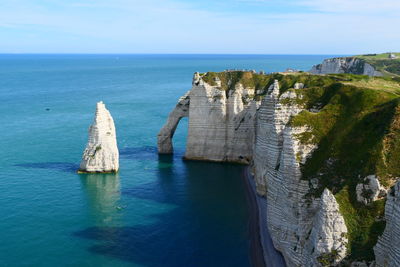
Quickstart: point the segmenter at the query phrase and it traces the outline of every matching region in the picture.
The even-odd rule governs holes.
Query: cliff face
[[[207,83],[196,74],[194,79],[193,86],[190,92],[189,124],[188,137],[185,155],[185,159],[238,162],[241,163],[249,163],[252,157],[252,152],[254,140],[256,111],[259,104],[251,99],[255,93],[255,88],[245,87],[238,82],[232,90],[222,90],[220,81],[216,81],[216,85],[213,86]]]
[[[341,75],[313,75],[305,74],[283,75],[279,74],[261,75],[248,72],[225,72],[219,73],[195,74],[192,90],[184,97],[190,99],[189,112],[189,133],[185,158],[192,159],[249,163],[254,174],[257,192],[267,199],[267,226],[275,247],[282,253],[288,266],[329,266],[341,264],[348,264],[362,260],[369,262],[374,261],[373,248],[384,228],[383,209],[386,190],[400,174],[396,159],[400,152],[400,110],[397,92],[400,92],[400,85],[396,82],[389,85],[399,91],[382,91],[373,87],[389,81],[379,78],[370,78]],[[387,238],[382,241],[385,245],[390,243]],[[376,248],[377,258],[382,253]],[[392,259],[392,264],[398,264],[397,259]]]
[[[291,116],[299,113],[301,109],[296,105],[284,105],[280,102],[289,99],[296,98],[296,94],[291,91],[280,96],[279,84],[277,80],[268,88],[267,94],[262,102],[257,114],[257,118],[256,139],[254,147],[254,162],[255,176],[257,188],[257,192],[261,195],[265,195],[266,191],[266,179],[263,179],[266,177],[268,169],[273,172],[279,169],[283,143],[283,132]]]
[[[192,89],[180,99],[177,105],[170,115],[167,122],[158,135],[158,147],[159,153],[172,153],[172,146],[171,139],[179,121],[182,117],[189,116],[189,131],[185,155],[185,159],[243,163],[248,164],[252,157],[252,152],[254,140],[256,111],[260,101],[252,101],[255,94],[255,87],[245,87],[239,83],[234,85],[232,89],[221,87],[221,81],[217,79],[213,81],[213,86],[203,80],[199,73],[195,73],[193,80]]]
[[[297,97],[296,90],[289,90],[279,96],[279,85],[276,80],[270,88],[261,105],[258,115],[254,159],[253,165],[258,193],[266,196],[267,200],[268,227],[275,246],[283,255],[288,266],[316,266],[326,262],[333,264],[338,262],[346,256],[347,230],[343,218],[338,209],[338,205],[334,197],[329,190],[325,191],[321,199],[315,198],[311,200],[306,197],[310,190],[310,185],[308,181],[302,179],[300,164],[305,162],[317,145],[301,144],[298,137],[309,130],[308,127],[291,127],[289,123],[292,116],[296,115],[302,111],[301,106],[294,101]]]
[[[117,172],[119,168],[119,153],[117,145],[115,127],[113,119],[110,113],[102,102],[97,103],[95,118],[93,123],[89,129],[89,137],[87,145],[83,153],[79,171],[84,172]]]
[[[376,261],[376,266],[400,266],[400,199],[400,182],[397,183],[388,195],[385,208],[385,213],[386,225],[385,230],[383,234],[379,239],[374,249]]]
[[[323,63],[314,66],[309,72],[313,74],[327,74],[344,73],[364,75],[373,76],[382,76],[382,73],[376,70],[373,66],[361,59],[353,57],[346,57],[344,58],[333,58],[324,60]]]

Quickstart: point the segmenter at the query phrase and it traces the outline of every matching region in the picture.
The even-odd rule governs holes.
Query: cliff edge
[[[320,64],[314,65],[309,72],[313,74],[334,74],[343,73],[361,75],[373,76],[377,76],[400,77],[400,53],[386,53],[382,54],[370,54],[347,57],[339,57],[327,59]]]

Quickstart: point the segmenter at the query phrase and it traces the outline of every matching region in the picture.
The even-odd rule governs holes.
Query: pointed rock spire
[[[348,241],[347,236],[347,228],[344,219],[339,210],[339,206],[333,194],[326,187],[322,195],[318,212],[314,218],[314,223],[311,234],[310,239],[313,245],[312,253],[314,262],[313,266],[317,266],[329,263],[329,266],[337,266],[343,258],[347,255],[347,245]]]
[[[106,108],[104,103],[101,101],[97,103],[95,118],[93,123],[89,129],[89,135],[88,142],[83,154],[79,170],[81,172],[117,172],[119,168],[119,153],[117,145],[115,127],[113,119],[110,113]]]

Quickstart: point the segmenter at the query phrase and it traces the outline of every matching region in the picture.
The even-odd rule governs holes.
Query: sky
[[[174,53],[237,54],[355,54],[400,51],[400,0],[204,0],[22,0],[0,0],[0,53]]]

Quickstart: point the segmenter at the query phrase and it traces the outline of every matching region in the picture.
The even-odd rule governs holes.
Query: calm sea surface
[[[156,136],[179,97],[190,89],[193,72],[220,71],[229,68],[264,70],[268,72],[282,71],[289,67],[306,70],[328,56],[252,56],[206,55],[0,55],[0,266],[250,266],[249,255],[248,210],[240,166],[182,161],[187,133],[187,119],[181,122],[174,139],[176,154],[172,156],[158,157],[156,149]],[[80,175],[76,173],[87,138],[87,130],[93,119],[96,102],[101,100],[105,102],[115,121],[120,152],[120,172],[115,175]]]

